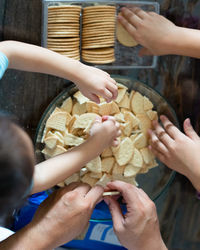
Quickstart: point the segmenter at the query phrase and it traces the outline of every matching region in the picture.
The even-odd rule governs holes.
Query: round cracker
[[[71,47],[61,46],[57,46],[47,45],[48,49],[59,51],[72,51],[77,49],[78,50],[79,50],[79,46],[75,47]]]
[[[109,33],[110,32],[104,33],[106,32],[101,32],[99,33],[98,31],[98,34],[93,33],[85,34],[87,33],[82,34],[82,40],[87,39],[94,38],[94,37],[98,38],[102,38],[104,36],[109,37],[107,36],[111,36],[111,32]],[[112,36],[113,38],[114,36],[114,31]]]
[[[102,19],[96,18],[97,19],[93,18],[95,19],[83,19],[82,21],[83,25],[91,23],[97,23],[97,26],[99,21],[100,23],[101,24],[105,24],[103,23],[107,22],[111,24],[115,24],[115,19],[113,18],[106,18]]]
[[[47,44],[52,45],[56,45],[54,46],[59,45],[63,46],[68,45],[66,46],[70,45],[75,46],[77,45],[77,46],[81,43],[78,41],[73,42],[67,41],[63,41],[65,42],[58,41],[52,42],[47,40]]]
[[[48,16],[52,17],[53,16],[69,16],[77,18],[81,17],[79,16],[81,15],[77,12],[78,13],[74,12],[76,13],[66,12],[48,12]]]
[[[80,48],[74,49],[76,48],[57,48],[49,47],[47,48],[56,52],[59,52],[57,51],[62,52],[70,52],[72,54],[80,54],[79,49]]]
[[[89,44],[82,45],[83,50],[84,49],[97,48],[112,47],[113,45],[113,43],[107,43],[105,44],[94,44],[90,45],[92,44],[88,45]]]
[[[117,39],[119,42],[120,43],[123,45],[127,47],[133,47],[139,44],[132,38],[132,37],[123,27],[119,22],[117,22],[116,35]]]
[[[78,23],[79,25],[79,21],[78,20],[74,21],[76,20],[66,19],[50,19],[49,21],[48,19],[48,24],[55,23],[62,23],[60,24],[65,23],[72,23],[70,22]]]
[[[92,49],[88,50],[90,49],[86,50],[88,49],[84,50],[84,49],[81,51],[89,54],[107,54],[114,53],[114,48],[101,48],[99,49]]]
[[[113,38],[104,38],[104,39],[90,40],[82,40],[83,45],[84,44],[88,43],[87,44],[102,43],[109,43],[107,42],[112,43],[114,43],[115,39]]]
[[[82,41],[90,41],[97,40],[101,41],[105,39],[108,40],[106,39],[110,40],[114,40],[114,34],[109,34],[107,35],[103,34],[105,35],[100,35],[91,37],[87,37],[87,36],[82,37]]]
[[[115,6],[107,5],[96,5],[94,6],[89,6],[84,8],[84,11],[94,10],[98,10],[102,9],[103,11],[108,10],[114,10],[117,8]]]
[[[47,41],[56,42],[69,42],[67,41],[71,42],[76,41],[80,41],[80,38],[78,37],[76,38],[48,38]]]
[[[83,19],[98,18],[106,18],[115,17],[115,14],[113,14],[107,13],[109,14],[103,13],[94,13],[90,14],[85,14],[83,15]]]
[[[48,10],[55,10],[64,9],[68,9],[73,10],[71,9],[76,10],[80,10],[83,8],[81,6],[75,5],[57,5],[59,6],[51,5],[53,6],[48,6]]]
[[[56,34],[58,35],[54,34],[48,34],[48,37],[51,38],[60,38],[64,37],[62,38],[71,37],[69,38],[74,37],[78,37],[78,35],[68,34],[58,34],[60,35]]]
[[[113,30],[111,31],[115,30],[115,25],[111,25],[107,26],[107,25],[96,24],[94,25],[89,27],[83,26],[82,30],[86,32],[95,31],[95,30],[104,31],[102,30],[108,31]]]
[[[88,59],[95,60],[99,59],[97,60],[102,60],[100,59],[104,60],[108,60],[113,58],[115,56],[113,55],[106,55],[108,56],[102,55],[95,55],[91,56],[83,54],[82,53],[82,57]]]
[[[75,28],[79,28],[80,26],[80,24],[78,23],[52,23],[47,25],[49,26],[47,27],[64,27],[62,26],[66,27]]]
[[[111,63],[115,61],[115,58],[108,60],[103,60],[105,61],[101,60],[93,60],[87,59],[85,60],[86,59],[82,59],[86,62],[94,64],[104,64]]]
[[[70,27],[63,25],[55,27],[57,26],[53,26],[53,27],[50,25],[48,25],[48,30],[53,30],[58,29],[56,30],[61,30],[65,31],[63,30],[69,31],[67,30],[72,31],[79,31],[79,28],[77,27]]]

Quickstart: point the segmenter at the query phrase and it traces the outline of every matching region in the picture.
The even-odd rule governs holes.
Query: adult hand
[[[162,115],[160,119],[163,125],[163,128],[157,121],[153,121],[154,131],[149,131],[151,140],[151,146],[150,148],[155,155],[157,157],[166,165],[170,168],[186,176],[192,183],[197,190],[200,191],[200,160],[199,156],[200,148],[200,139],[194,130],[191,124],[189,119],[184,120],[184,130],[185,134],[183,133],[168,120],[167,117]]]
[[[71,240],[80,234],[84,230],[88,223],[92,212],[94,207],[101,197],[103,193],[103,188],[99,186],[90,189],[89,185],[85,184],[72,183],[68,186],[64,188],[57,191],[53,194],[46,200],[42,203],[35,215],[32,223],[38,227],[39,225],[42,235],[48,235],[48,242],[52,242],[52,247],[58,246],[67,242]]]
[[[73,183],[68,186],[56,191],[47,198],[38,208],[32,221],[24,228],[0,244],[0,249],[10,249],[17,250],[15,249],[44,250],[51,250],[71,240],[82,232],[87,225],[94,207],[102,196],[103,192],[103,187],[97,186],[91,189],[88,184]]]
[[[110,197],[103,198],[109,206],[110,211],[112,215],[113,223],[114,230],[121,244],[130,250],[162,250],[167,249],[162,240],[160,233],[158,220],[155,205],[143,191],[132,185],[124,182],[116,181],[108,183],[107,187],[113,190],[119,191],[122,195],[127,207],[127,213],[124,215],[121,210],[119,203],[114,199]]]
[[[179,40],[179,34],[178,36],[179,27],[175,25],[170,21],[164,17],[154,12],[147,12],[137,7],[130,9],[124,7],[120,10],[122,15],[117,16],[119,21],[123,26],[132,36],[138,43],[144,47],[140,50],[140,55],[159,55],[170,54],[174,46]]]

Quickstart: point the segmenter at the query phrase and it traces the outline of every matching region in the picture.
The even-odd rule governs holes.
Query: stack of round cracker
[[[101,6],[93,6],[85,7],[83,11],[83,16],[82,21],[83,25],[82,34],[82,59],[87,62],[92,63],[99,64],[103,64],[110,63],[115,61],[114,51],[115,33],[115,18],[116,6],[99,5]]]
[[[81,7],[74,5],[62,5],[58,6],[48,6],[48,31],[47,44],[47,48],[61,54],[75,59],[80,60],[80,52],[79,48],[80,44],[80,17]]]

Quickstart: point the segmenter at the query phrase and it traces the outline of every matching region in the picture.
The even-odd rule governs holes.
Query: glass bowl
[[[159,165],[158,167],[152,169],[147,173],[138,175],[136,178],[140,188],[142,188],[153,201],[154,201],[165,191],[172,181],[174,177],[175,172],[164,166],[165,165],[157,160]],[[178,121],[176,115],[174,111],[167,101],[157,92],[148,86],[141,82],[137,80],[123,76],[113,75],[112,77],[118,82],[123,84],[127,86],[129,90],[133,89],[139,91],[143,95],[147,96],[151,100],[154,105],[154,109],[158,111],[158,115],[165,114],[178,128],[179,126]],[[35,138],[35,150],[37,162],[41,162],[41,161],[45,160],[43,155],[40,151],[43,149],[44,145],[41,141],[45,124],[51,113],[52,113],[56,106],[61,106],[62,102],[68,97],[73,95],[78,89],[74,85],[70,85],[51,102],[45,111],[38,125]]]

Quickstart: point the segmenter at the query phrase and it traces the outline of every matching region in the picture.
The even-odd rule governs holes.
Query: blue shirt
[[[4,53],[0,52],[0,80],[2,78],[5,72],[8,67],[9,62],[8,59]]]

